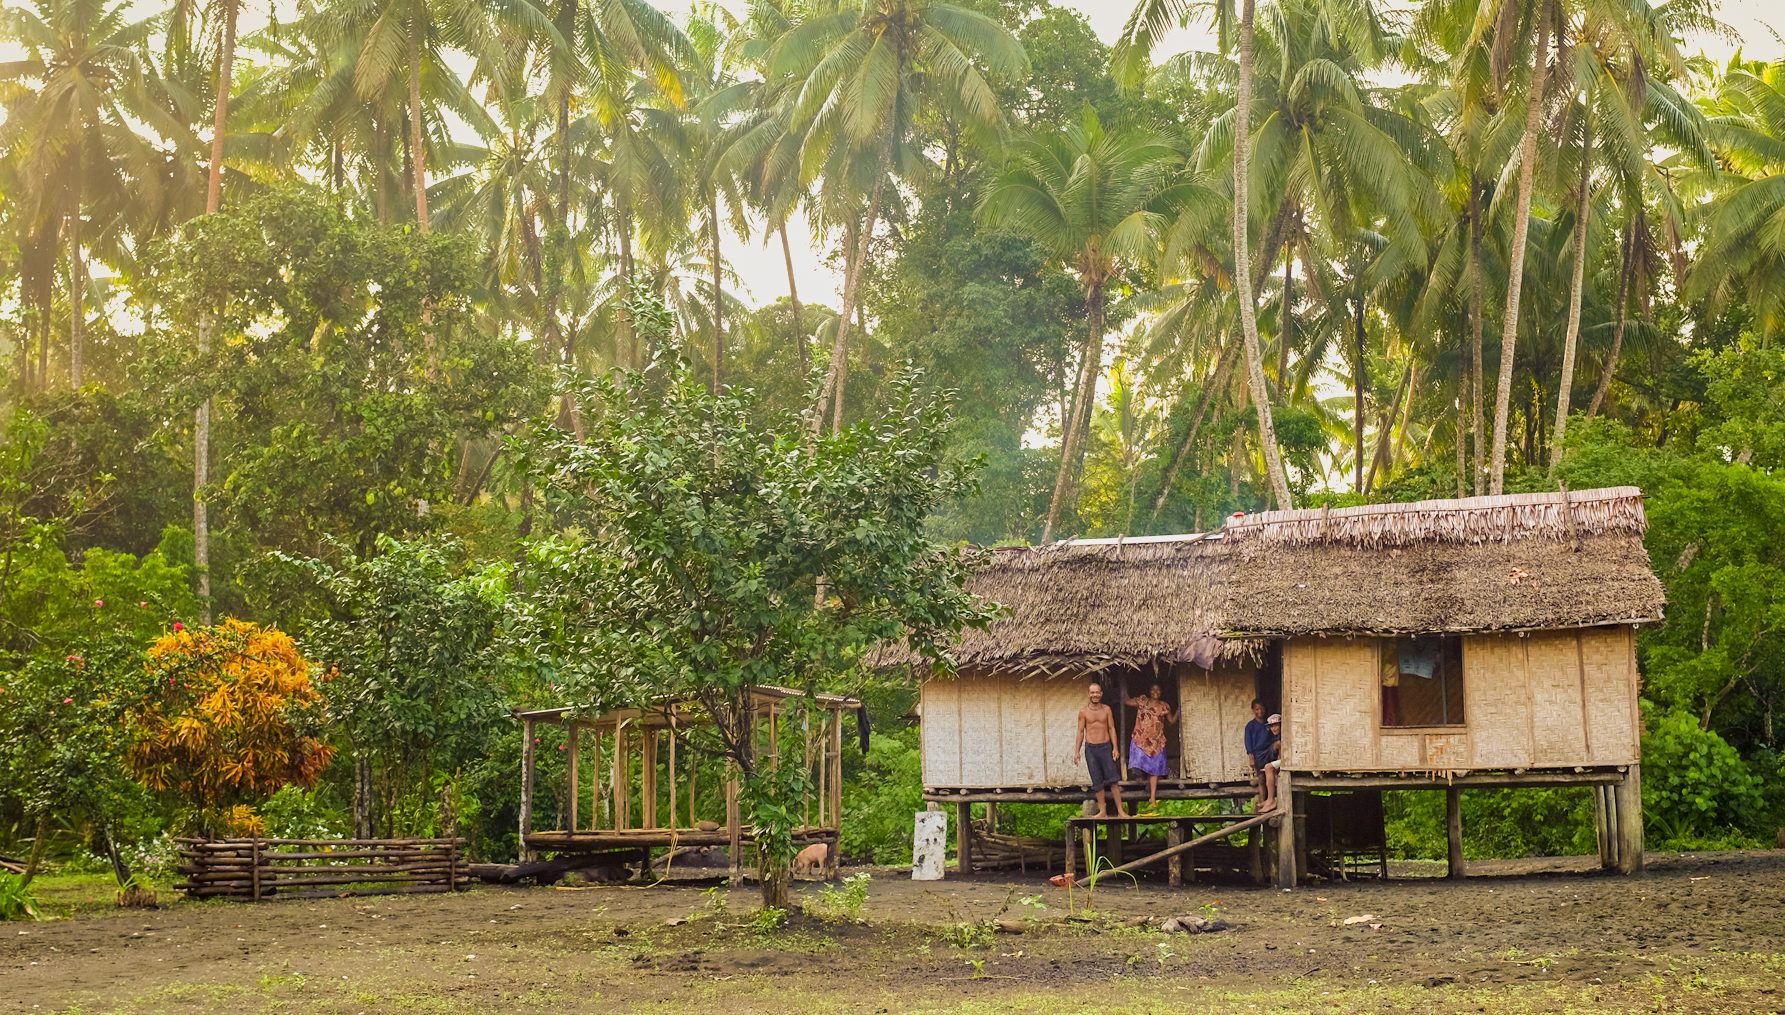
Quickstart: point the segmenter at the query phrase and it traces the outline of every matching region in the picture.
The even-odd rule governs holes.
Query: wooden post
[[[641,828],[656,828],[658,812],[657,785],[657,733],[656,729],[646,728],[641,733],[642,778],[641,783]]]
[[[579,785],[578,778],[579,756],[579,724],[573,720],[568,723],[567,743],[568,763],[568,831],[575,833],[579,826]]]
[[[627,737],[624,727],[624,720],[616,720],[614,734],[614,752],[611,770],[610,794],[612,802],[613,828],[617,831],[626,829],[629,823],[629,803],[627,752]]]
[[[1276,875],[1276,886],[1285,889],[1295,888],[1298,881],[1294,805],[1291,771],[1284,769],[1277,774],[1277,810],[1278,816]]]
[[[1616,805],[1618,868],[1624,874],[1640,873],[1644,865],[1644,835],[1639,764],[1631,764],[1626,771],[1624,780],[1614,787],[1614,796]]]
[[[831,733],[830,777],[828,782],[829,804],[828,827],[835,829],[840,833],[842,821],[842,801],[843,797],[841,769],[841,759],[843,751],[843,729],[842,712],[839,710],[834,713],[835,720]]]
[[[956,809],[957,863],[960,874],[971,873],[972,836],[971,823],[971,803],[958,803]]]
[[[1463,844],[1463,825],[1460,801],[1461,789],[1454,786],[1446,789],[1446,808],[1448,855],[1447,877],[1455,879],[1459,879],[1465,876],[1465,866]]]
[[[730,878],[735,883],[738,879],[742,869],[741,863],[742,831],[738,772],[735,764],[727,762],[728,778],[725,797],[726,807],[726,820],[729,837]]]
[[[1603,787],[1596,785],[1592,790],[1592,834],[1599,843],[1599,868],[1611,871],[1617,867],[1617,853],[1614,853],[1614,837],[1612,837],[1612,787]]]
[[[591,780],[590,810],[589,825],[592,830],[600,828],[602,820],[601,799],[601,740],[600,730],[598,726],[591,726],[592,739],[591,750],[594,777]]]
[[[1262,885],[1268,881],[1265,868],[1265,857],[1262,844],[1263,836],[1260,828],[1253,828],[1247,833],[1248,843],[1249,867],[1251,876],[1254,882]]]
[[[667,827],[674,829],[678,825],[677,764],[677,739],[674,727],[670,726],[667,731],[668,749],[668,765],[667,769],[668,789],[668,818]]]
[[[698,828],[699,822],[697,804],[697,782],[699,763],[698,753],[693,759],[688,769],[689,786],[688,791],[688,828]]]
[[[534,859],[534,855],[525,842],[532,831],[532,808],[535,779],[535,721],[526,718],[523,722],[522,781],[518,820],[519,842],[518,855],[519,862],[526,863]]]
[[[1181,887],[1183,882],[1183,859],[1181,855],[1174,853],[1168,860],[1168,887]],[[1182,823],[1173,821],[1167,827],[1166,842],[1168,847],[1176,847],[1184,842],[1184,827]]]
[[[259,837],[251,841],[251,866],[252,898],[257,901],[261,898],[261,880],[260,876],[261,856],[260,848],[261,844]]]

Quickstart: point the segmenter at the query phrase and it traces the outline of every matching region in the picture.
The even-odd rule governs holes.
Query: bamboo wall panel
[[[1053,680],[1030,680],[1018,682],[1018,692],[1022,698],[1040,709],[1043,719],[1045,752],[1044,785],[1082,785],[1088,781],[1088,773],[1083,763],[1073,761],[1073,747],[1077,734],[1077,713],[1086,701],[1086,682],[1061,677]]]
[[[1050,705],[1040,681],[999,680],[1003,751],[1001,785],[1012,786],[1048,785],[1047,762],[1050,752],[1058,749],[1070,759],[1070,740],[1060,749],[1050,742],[1058,737],[1052,728],[1061,725],[1058,713],[1064,712],[1076,717],[1077,701],[1063,701]],[[1075,683],[1070,681],[1051,681],[1046,683]]]
[[[1378,761],[1382,768],[1392,770],[1416,770],[1424,768],[1424,737],[1416,733],[1392,733],[1384,730],[1378,749]]]
[[[921,740],[923,748],[923,777],[926,785],[960,785],[961,771],[959,696],[961,681],[952,679],[924,680],[921,689]]]
[[[962,785],[977,786],[1000,786],[1009,784],[1005,773],[1007,752],[1027,753],[1039,758],[1042,747],[1040,737],[1017,735],[1006,737],[1003,725],[1004,700],[1011,689],[1008,681],[1001,679],[955,680],[958,688]],[[1012,719],[1022,720],[1020,712],[1026,711],[1017,706],[1012,709]]]
[[[1471,767],[1472,750],[1470,735],[1464,732],[1449,733],[1427,733],[1420,737],[1421,752],[1419,770],[1441,770],[1464,769]]]
[[[1464,651],[1465,714],[1472,737],[1472,766],[1484,768],[1512,768],[1532,765],[1531,702],[1526,669],[1526,639],[1513,635],[1484,635],[1465,638]]]
[[[1580,632],[1580,652],[1583,660],[1584,714],[1592,760],[1596,764],[1632,764],[1640,760],[1636,697],[1637,679],[1634,670],[1634,632],[1628,627],[1586,629]]]
[[[1374,768],[1377,763],[1376,746],[1380,704],[1377,642],[1374,638],[1329,639],[1315,643],[1315,741],[1311,767],[1317,769]]]
[[[1251,718],[1250,702],[1255,695],[1254,669],[1241,661],[1222,661],[1212,672],[1186,663],[1178,666],[1181,740],[1180,777],[1205,783],[1245,779],[1247,771],[1244,749],[1244,727]]]
[[[1287,768],[1311,768],[1316,754],[1316,721],[1318,716],[1316,702],[1319,643],[1309,640],[1292,640],[1287,642],[1282,653],[1283,759]]]
[[[1528,677],[1531,695],[1531,716],[1534,754],[1531,761],[1540,765],[1570,765],[1589,760],[1584,724],[1580,641],[1574,631],[1534,634],[1527,639]]]

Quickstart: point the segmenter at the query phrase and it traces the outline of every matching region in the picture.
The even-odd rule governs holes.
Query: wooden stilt
[[[1613,834],[1611,821],[1610,788],[1602,785],[1596,785],[1592,787],[1594,795],[1594,823],[1597,848],[1602,869],[1610,870],[1616,868],[1616,861],[1613,849]]]
[[[590,792],[590,829],[599,829],[604,819],[602,807],[603,800],[602,789],[602,738],[599,727],[592,727],[590,752],[592,761],[592,774]]]
[[[1276,886],[1285,889],[1294,888],[1298,882],[1296,843],[1296,827],[1294,819],[1294,800],[1291,771],[1284,769],[1279,772],[1277,779],[1277,816]]]
[[[1183,858],[1180,854],[1174,853],[1168,858],[1168,887],[1181,887],[1183,880]],[[1168,849],[1182,844],[1184,840],[1185,830],[1181,823],[1173,822],[1167,828],[1166,841]]]
[[[667,779],[668,785],[668,819],[666,827],[674,829],[678,825],[677,746],[677,737],[672,726],[666,733],[668,744]]]
[[[726,820],[729,838],[730,877],[734,884],[739,879],[742,869],[742,824],[739,793],[739,780],[736,766],[728,761],[728,779],[725,792]]]
[[[1614,787],[1617,815],[1618,868],[1622,873],[1631,874],[1642,871],[1644,864],[1644,835],[1639,764],[1630,764],[1623,780]]]
[[[518,823],[519,839],[519,862],[525,863],[533,861],[534,855],[526,844],[527,837],[532,831],[532,805],[535,780],[535,757],[534,742],[535,724],[532,719],[523,720],[522,781]]]
[[[578,781],[579,749],[579,726],[574,720],[568,723],[567,740],[568,824],[569,831],[577,831],[579,827],[579,785]]]
[[[971,803],[956,804],[957,865],[961,874],[971,873],[972,840],[971,821]]]
[[[1446,813],[1448,856],[1447,876],[1456,880],[1465,876],[1465,866],[1463,844],[1463,825],[1460,799],[1461,789],[1454,787],[1446,789]]]
[[[840,831],[842,822],[843,781],[841,771],[841,761],[843,750],[843,723],[841,710],[833,713],[834,720],[831,731],[831,748],[829,762],[830,775],[827,786],[829,807],[826,826]]]
[[[658,734],[655,729],[645,729],[641,737],[641,801],[640,828],[658,828],[658,813],[657,750]]]
[[[629,827],[629,804],[627,735],[623,723],[617,723],[615,728],[610,793],[612,801],[613,824],[614,830],[624,830]]]

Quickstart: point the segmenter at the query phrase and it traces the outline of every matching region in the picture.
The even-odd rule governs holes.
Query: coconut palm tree
[[[946,107],[972,129],[990,133],[1002,126],[1003,113],[987,75],[1020,74],[1027,66],[1022,47],[1005,27],[984,14],[940,0],[857,0],[794,24],[773,46],[768,65],[774,78],[791,79],[789,123],[802,137],[804,181],[825,169],[833,177],[844,176],[851,193],[865,197],[859,219],[852,224],[840,314],[825,378],[809,425],[815,432],[821,427],[826,407],[834,404],[833,426],[840,426],[847,343],[860,301],[860,279],[893,176],[922,157],[912,126],[924,107]]]
[[[1153,250],[1164,223],[1164,195],[1182,155],[1161,137],[1135,129],[1107,131],[1093,111],[1085,110],[1079,123],[1062,132],[1036,135],[1012,145],[1005,167],[987,190],[980,209],[985,222],[1024,235],[1078,275],[1085,292],[1089,338],[1080,355],[1070,412],[1062,422],[1061,460],[1041,537],[1049,542],[1064,509],[1073,499],[1101,365],[1109,283],[1127,266],[1137,264]]]
[[[1687,295],[1721,305],[1735,292],[1744,292],[1761,334],[1771,341],[1785,332],[1785,232],[1779,224],[1785,223],[1785,61],[1732,61],[1723,71],[1706,106],[1712,137],[1723,171],[1707,182],[1714,196],[1709,207],[1703,242],[1688,279]]]
[[[406,141],[417,228],[428,231],[429,121],[439,124],[443,107],[487,133],[489,116],[470,86],[481,82],[500,87],[517,80],[517,57],[542,38],[558,48],[566,45],[554,24],[529,0],[338,0],[307,19],[307,29],[315,34],[324,50],[346,58],[354,94],[361,103],[388,104],[393,96],[401,94],[407,131]],[[469,80],[461,80],[449,54],[455,51],[470,56],[474,66]],[[435,136],[445,138],[444,126],[437,126]]]
[[[5,119],[0,124],[0,152],[17,161],[22,190],[12,196],[14,217],[27,224],[33,252],[40,258],[59,248],[65,249],[69,318],[69,380],[75,390],[83,385],[88,245],[94,238],[82,233],[95,201],[130,192],[129,179],[151,177],[162,160],[149,139],[135,129],[133,122],[167,125],[153,93],[155,84],[145,53],[159,19],[130,20],[128,3],[103,0],[32,0],[0,12],[0,38],[18,44],[25,56],[0,65],[0,94],[5,95]]]

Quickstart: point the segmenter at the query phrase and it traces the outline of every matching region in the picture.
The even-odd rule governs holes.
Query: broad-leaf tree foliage
[[[285,632],[229,617],[213,627],[184,628],[182,624],[155,641],[146,651],[146,686],[123,707],[127,771],[151,791],[173,795],[190,808],[193,823],[204,831],[259,830],[252,808],[286,785],[313,786],[335,751],[321,737],[324,711],[317,670]]]
[[[919,397],[909,379],[900,384],[886,409],[833,435],[806,436],[792,414],[759,423],[745,391],[710,392],[687,368],[667,367],[660,374],[616,374],[595,383],[593,401],[606,407],[581,441],[565,435],[542,435],[534,463],[564,530],[531,543],[526,566],[534,628],[566,666],[557,678],[569,701],[597,706],[667,696],[691,698],[712,721],[695,745],[732,761],[746,778],[746,811],[755,817],[769,905],[783,905],[792,829],[803,772],[797,765],[772,766],[759,756],[747,692],[752,686],[844,687],[876,646],[899,644],[931,660],[963,625],[984,623],[990,609],[963,590],[974,554],[930,539],[924,522],[943,501],[966,491],[970,473],[949,454],[950,413],[946,399]]]
[[[372,557],[343,552],[339,561],[280,556],[312,586],[319,616],[303,630],[303,649],[332,675],[321,688],[339,745],[360,765],[368,781],[356,784],[356,817],[365,833],[413,834],[430,828],[451,832],[459,818],[453,786],[462,771],[488,753],[492,736],[503,732],[509,692],[505,628],[510,608],[510,564],[472,561],[461,544],[446,538],[409,541],[380,537]],[[429,800],[430,779],[441,776],[437,813]]]
[[[474,498],[485,475],[466,466],[480,459],[460,453],[466,443],[495,435],[540,404],[545,389],[529,354],[506,337],[474,326],[466,297],[476,284],[475,254],[464,238],[375,225],[345,213],[321,194],[282,189],[192,222],[167,252],[162,279],[169,307],[184,322],[210,313],[218,352],[213,363],[174,358],[170,368],[191,371],[186,398],[209,390],[217,400],[218,450],[213,476],[222,523],[272,547],[320,554],[332,536],[368,554],[378,533],[397,535],[432,528],[437,507]]]

